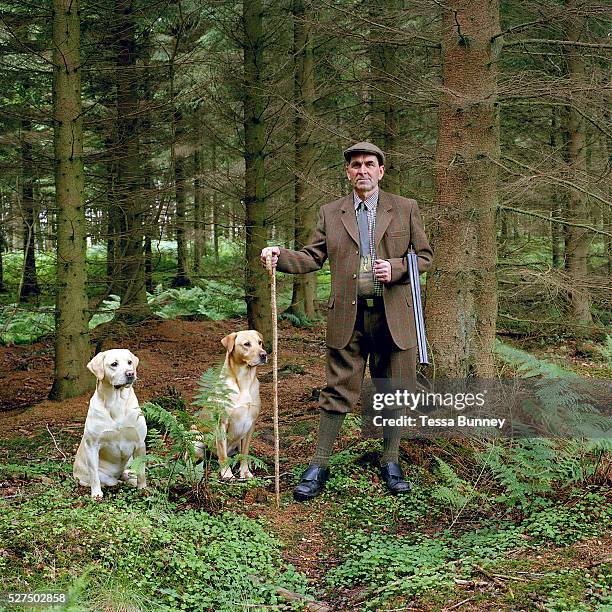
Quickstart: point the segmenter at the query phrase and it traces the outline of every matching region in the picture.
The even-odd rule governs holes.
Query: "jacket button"
[[[354,280],[355,279],[357,278],[357,274],[353,274],[352,276]]]
[[[359,254],[359,251],[357,250],[354,252],[357,254]]]
[[[356,303],[356,302],[354,299],[352,302],[352,305],[355,305]]]

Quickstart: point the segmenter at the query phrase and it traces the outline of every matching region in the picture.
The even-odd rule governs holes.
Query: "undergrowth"
[[[116,609],[118,600],[131,609],[155,609],[166,610],[189,609],[234,611],[258,605],[276,605],[283,602],[278,593],[278,586],[299,593],[306,593],[306,581],[296,570],[282,561],[280,544],[266,532],[261,522],[228,512],[215,516],[199,510],[181,510],[162,496],[153,493],[147,497],[126,486],[107,496],[102,504],[83,496],[74,497],[74,484],[57,482],[36,495],[27,497],[18,504],[4,503],[0,518],[0,584],[3,591],[45,590],[66,591],[71,595],[73,609],[99,608],[103,601],[108,603],[106,609]]]
[[[333,539],[341,562],[326,575],[328,588],[342,604],[366,610],[378,610],[419,601],[438,601],[441,608],[458,596],[458,584],[482,581],[483,573],[492,572],[512,554],[534,556],[551,547],[567,547],[586,539],[599,537],[608,528],[612,515],[606,488],[588,483],[587,470],[571,481],[562,465],[577,459],[574,447],[550,445],[550,453],[531,453],[524,449],[534,473],[542,470],[547,476],[527,479],[519,474],[521,486],[498,476],[493,468],[491,448],[483,445],[471,472],[458,475],[458,466],[438,459],[428,469],[405,465],[406,478],[414,485],[410,495],[403,497],[387,496],[373,466],[366,461],[354,460],[359,451],[367,458],[376,441],[366,441],[355,446],[335,463],[329,489],[322,499],[333,502],[332,517],[327,526],[329,537]],[[517,465],[525,461],[515,447],[500,444],[497,458]],[[549,591],[556,589],[559,581],[549,576]],[[484,478],[482,467],[486,457],[489,461]],[[587,595],[579,595],[578,600],[588,599]]]

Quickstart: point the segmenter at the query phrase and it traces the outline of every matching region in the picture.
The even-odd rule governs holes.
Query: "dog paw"
[[[231,468],[227,467],[221,470],[220,474],[220,478],[228,481],[235,480],[235,478]]]
[[[246,480],[255,478],[255,477],[250,470],[250,469],[247,468],[246,470],[240,470],[240,478]]]
[[[92,491],[91,494],[92,499],[94,499],[97,501],[101,501],[103,498],[103,494],[101,490],[97,491]]]

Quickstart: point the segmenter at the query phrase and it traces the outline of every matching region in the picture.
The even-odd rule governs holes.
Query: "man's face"
[[[384,166],[379,165],[377,156],[369,154],[356,154],[352,156],[347,168],[347,176],[355,191],[360,194],[368,196],[376,189],[378,184],[384,173]]]

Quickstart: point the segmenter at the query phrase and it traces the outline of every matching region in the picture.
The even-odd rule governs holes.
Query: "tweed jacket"
[[[329,347],[339,349],[347,345],[353,332],[357,314],[357,274],[360,260],[359,249],[359,233],[352,194],[321,207],[315,232],[311,243],[298,251],[281,248],[277,266],[278,271],[292,273],[308,273],[321,268],[328,257],[331,273],[331,291],[328,303],[326,343]],[[425,233],[417,202],[379,190],[379,198],[376,215],[375,240],[377,258],[388,260],[391,264],[391,282],[383,285],[383,296],[386,320],[394,342],[399,349],[408,349],[417,346],[415,325],[406,255],[410,242],[414,246],[418,259],[419,272],[426,271],[431,265],[433,254]]]

